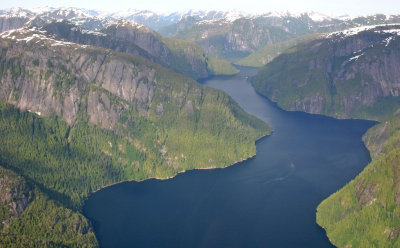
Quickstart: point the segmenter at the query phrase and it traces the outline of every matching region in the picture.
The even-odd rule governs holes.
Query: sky
[[[113,11],[131,9],[162,11],[178,11],[191,9],[210,10],[237,10],[252,13],[263,13],[273,11],[286,11],[298,13],[299,12],[314,11],[326,14],[346,14],[355,15],[381,13],[386,14],[400,14],[400,0],[305,0],[212,0],[67,0],[2,0],[0,3],[0,9],[19,7],[28,8],[49,6],[50,7],[75,7],[100,10]]]

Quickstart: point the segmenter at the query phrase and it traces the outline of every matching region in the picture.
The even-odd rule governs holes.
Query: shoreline
[[[114,186],[118,184],[132,182],[136,182],[138,183],[153,179],[161,181],[168,180],[172,179],[181,174],[191,171],[201,170],[205,170],[224,169],[236,165],[253,158],[257,155],[257,146],[256,149],[256,153],[253,155],[247,158],[222,167],[218,167],[212,166],[214,167],[199,168],[187,169],[180,171],[173,175],[165,178],[154,177],[150,177],[145,179],[138,180],[132,179],[128,179],[109,184],[108,184],[97,189],[89,193],[85,198],[83,202],[85,203],[91,195],[92,195],[104,189]],[[254,145],[256,146],[257,144],[260,140],[272,135],[274,131],[272,130],[270,133],[263,136],[255,140]],[[82,207],[85,205],[84,203]]]

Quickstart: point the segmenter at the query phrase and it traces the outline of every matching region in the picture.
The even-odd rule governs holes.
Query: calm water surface
[[[315,213],[317,205],[325,198],[343,186],[360,172],[371,159],[360,138],[374,122],[355,120],[340,120],[297,112],[288,112],[278,109],[266,99],[255,92],[247,78],[257,71],[249,68],[241,68],[242,72],[238,75],[228,78],[215,78],[205,81],[205,85],[223,90],[232,96],[245,110],[272,125],[275,131],[272,135],[257,142],[257,157],[225,169],[191,171],[166,181],[150,180],[139,183],[135,182],[123,183],[101,190],[90,197],[84,207],[84,214],[93,221],[96,234],[101,247],[308,247],[332,247],[325,235],[324,231],[315,224]]]

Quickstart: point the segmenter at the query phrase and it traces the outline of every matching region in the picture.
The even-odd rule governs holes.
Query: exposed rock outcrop
[[[1,212],[0,217],[1,224],[0,229],[8,227],[11,220],[19,217],[23,212],[29,205],[33,199],[34,195],[31,189],[23,178],[17,175],[13,172],[2,167],[0,167],[0,208]]]
[[[221,156],[218,166],[223,166],[247,155],[255,152],[254,140],[269,132],[269,127],[264,123],[244,113],[234,101],[223,92],[208,88],[185,76],[165,68],[142,57],[97,47],[68,42],[37,28],[23,29],[4,32],[0,36],[0,102],[9,103],[19,108],[43,116],[61,117],[73,130],[75,125],[90,125],[108,130],[130,144],[137,140],[146,146],[136,151],[160,158],[157,162],[149,163],[148,167],[154,168],[152,176],[162,173],[156,169],[166,164],[173,166],[168,175],[195,166],[200,166],[200,161],[206,158],[197,152],[198,144],[211,140],[203,139],[207,134],[212,139],[232,139],[231,146],[246,146],[241,137],[247,137],[249,150],[243,149],[242,155],[232,149],[233,155],[229,158]],[[173,164],[166,163],[166,159],[159,154],[159,149],[151,142],[160,139],[162,144],[169,148],[167,157],[174,158],[183,153],[190,159],[180,159]],[[114,159],[125,165],[132,165],[132,162],[120,156]],[[223,127],[226,120],[235,120],[235,126],[227,128]],[[104,147],[100,150],[109,157],[116,155]],[[213,146],[219,145],[215,142],[204,147],[214,153]],[[200,136],[195,132],[202,132]]]
[[[328,115],[340,118],[362,118],[380,120],[394,113],[400,105],[399,95],[400,91],[400,34],[398,25],[387,25],[389,26],[367,27],[347,30],[330,34],[323,38],[299,45],[287,51],[261,69],[257,76],[253,78],[253,84],[259,92],[277,102],[280,107],[290,110],[295,110]]]
[[[120,52],[135,54],[146,58],[152,61],[173,69],[195,79],[204,78],[210,75],[207,65],[207,59],[201,47],[193,43],[163,37],[147,27],[142,25],[124,21],[120,21],[100,31],[89,31],[67,22],[67,21],[55,22],[48,24],[43,27],[47,32],[55,35],[71,42],[101,47],[114,50]]]
[[[12,42],[6,39],[0,41],[1,51],[2,77],[0,101],[11,103],[24,110],[28,110],[41,115],[49,115],[53,113],[61,116],[67,123],[72,124],[76,120],[78,112],[82,104],[87,106],[85,110],[89,117],[90,122],[94,124],[101,123],[109,128],[113,127],[120,116],[121,110],[133,105],[140,114],[147,114],[153,100],[157,86],[155,69],[142,64],[129,63],[129,58],[122,60],[120,55],[114,54],[107,55],[107,51],[103,51],[93,48],[87,50],[83,47],[71,43],[54,40],[42,34],[36,29],[22,29],[11,34],[22,40],[27,37],[32,37],[33,41]],[[110,101],[112,96],[125,100],[125,104],[120,101],[111,105]],[[51,47],[46,49],[36,43]],[[88,100],[83,103],[82,99]],[[98,83],[91,85],[92,82]],[[87,94],[87,98],[83,97]]]

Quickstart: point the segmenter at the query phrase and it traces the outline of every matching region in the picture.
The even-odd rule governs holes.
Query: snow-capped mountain
[[[193,10],[174,12],[155,12],[147,10],[139,10],[131,9],[115,12],[100,11],[75,8],[60,8],[44,7],[31,9],[17,8],[0,10],[0,31],[19,28],[25,25],[30,26],[38,26],[54,21],[66,19],[75,24],[91,30],[97,30],[105,27],[121,19],[137,22],[147,26],[157,31],[161,28],[178,22],[184,18],[190,16],[196,16],[200,21],[207,20],[225,19],[232,21],[244,17],[251,17],[246,13],[238,11],[215,11]]]
[[[191,24],[213,22],[223,19],[225,23],[231,23],[241,18],[252,19],[273,26],[279,26],[284,27],[286,31],[293,33],[304,33],[306,30],[317,29],[321,32],[329,32],[358,26],[400,22],[400,15],[374,15],[353,17],[348,15],[332,16],[312,11],[300,13],[284,12],[269,12],[258,14],[251,14],[240,11],[194,10],[171,12],[158,12],[147,10],[142,10],[130,9],[111,12],[68,7],[64,8],[42,7],[29,9],[19,8],[0,10],[0,32],[25,26],[40,26],[46,23],[67,19],[70,22],[89,30],[99,30],[121,19],[132,21],[145,25],[156,31],[163,29],[170,26],[181,22],[185,22],[189,17]],[[298,30],[298,26],[302,26],[303,30]]]
[[[328,115],[343,118],[359,118],[367,116],[371,119],[378,119],[387,114],[380,108],[378,112],[374,109],[377,103],[384,102],[392,109],[398,109],[400,105],[395,99],[399,97],[400,87],[400,73],[398,69],[400,65],[400,25],[392,24],[358,27],[331,33],[314,40],[304,43],[295,47],[292,52],[287,53],[274,59],[265,70],[261,70],[255,81],[256,89],[261,89],[264,95],[275,100],[283,109],[295,110]],[[292,68],[289,77],[286,70],[277,68]],[[265,80],[270,78],[274,80]]]
[[[123,19],[138,22],[150,27],[156,31],[164,27],[178,22],[186,17],[193,16],[197,17],[200,21],[209,20],[222,19],[227,19],[231,21],[244,17],[248,17],[251,15],[240,11],[218,11],[192,10],[173,12],[155,12],[147,10],[143,10],[127,9],[129,10],[114,12],[107,12],[99,13],[100,16],[106,17],[110,17],[116,19]]]
[[[38,27],[50,22],[55,21],[67,20],[86,29],[93,30],[99,30],[116,21],[113,18],[104,16],[96,16],[92,11],[83,9],[73,8],[59,8],[45,7],[43,8],[37,8],[29,9],[17,8],[4,10],[0,10],[0,31],[4,31],[12,29],[20,28],[24,26],[34,26]]]

